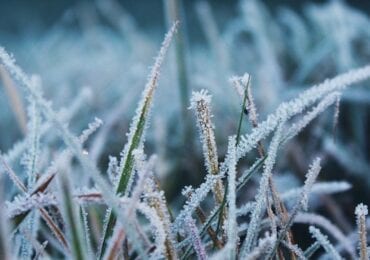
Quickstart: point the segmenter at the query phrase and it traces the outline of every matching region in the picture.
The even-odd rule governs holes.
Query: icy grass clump
[[[119,104],[113,114],[108,113],[109,122],[107,127],[96,117],[78,137],[67,124],[90,95],[83,91],[68,109],[62,109],[57,112],[44,96],[40,77],[26,75],[4,48],[0,47],[0,63],[6,73],[22,86],[28,103],[29,120],[26,138],[5,154],[0,154],[0,184],[11,181],[13,186],[6,187],[6,198],[0,197],[0,204],[5,210],[0,212],[0,258],[59,258],[90,259],[95,256],[99,259],[133,258],[148,259],[188,259],[196,256],[200,259],[273,259],[286,255],[292,258],[305,259],[319,253],[320,246],[332,260],[350,256],[355,259],[357,250],[359,259],[368,259],[367,224],[368,207],[361,203],[356,207],[357,227],[348,226],[358,233],[358,247],[347,238],[347,231],[322,216],[309,211],[311,195],[327,196],[332,193],[347,191],[352,185],[344,181],[316,182],[319,174],[325,175],[325,160],[314,159],[309,167],[302,187],[286,191],[275,189],[274,178],[284,162],[285,147],[331,106],[335,104],[333,119],[335,128],[339,127],[339,102],[344,90],[350,85],[359,83],[370,78],[370,66],[363,66],[338,75],[304,91],[297,97],[283,102],[271,113],[259,112],[265,119],[258,123],[259,93],[253,96],[252,89],[262,81],[266,87],[279,86],[267,99],[272,103],[279,100],[285,84],[282,69],[278,63],[279,52],[269,39],[268,12],[259,1],[241,1],[242,23],[248,25],[241,30],[237,22],[231,30],[235,36],[225,35],[226,42],[240,33],[249,33],[259,47],[251,45],[258,55],[257,65],[242,77],[233,77],[232,81],[243,102],[243,106],[234,105],[240,109],[239,126],[235,132],[225,135],[227,126],[237,128],[230,118],[224,122],[224,127],[214,127],[219,123],[210,110],[220,107],[216,88],[194,92],[190,102],[195,114],[202,147],[205,170],[200,173],[190,159],[197,156],[195,149],[181,154],[195,176],[202,176],[203,182],[196,187],[187,186],[183,191],[185,202],[180,206],[169,201],[162,188],[164,180],[159,180],[156,165],[161,161],[154,155],[147,158],[144,152],[154,94],[160,84],[159,79],[165,56],[178,26],[177,21],[166,36],[152,68],[127,135],[127,142],[121,154],[120,163],[118,157],[110,156],[105,179],[98,167],[104,141],[125,106]],[[310,78],[314,66],[326,59],[318,52],[318,58],[308,59],[306,52],[298,48],[301,44],[297,40],[310,37],[299,18],[285,9],[280,17],[291,32],[289,43],[293,48],[295,62],[300,64],[295,79]],[[228,62],[218,67],[218,71],[230,71],[232,62],[215,27],[210,6],[203,2],[198,7],[198,13],[205,14],[204,21],[209,39],[221,41],[212,43],[214,53]],[[109,22],[116,22],[124,34],[135,33],[135,25],[123,10],[110,1],[97,1],[101,13],[112,13],[121,18]],[[365,25],[369,22],[353,10],[347,10],[341,2],[333,2],[325,8],[338,14],[337,19],[349,16],[357,24]],[[326,44],[334,44],[338,52],[337,67],[344,68],[353,63],[347,54],[346,38],[333,39]],[[341,160],[343,153],[336,153],[337,148],[329,139],[325,124],[314,123],[322,137],[312,141],[323,141],[323,149]],[[312,225],[308,229],[315,241],[310,245],[303,244],[304,239],[290,228],[296,223],[313,225],[330,234],[330,238]],[[331,24],[321,12],[310,9],[307,13],[325,33]],[[217,136],[227,143],[227,152],[222,162],[218,149]],[[363,31],[351,31],[343,25],[340,29],[352,39]],[[246,133],[243,129],[247,112],[252,129]],[[321,150],[304,142],[303,148],[319,154]],[[137,36],[127,40],[132,44],[145,41]],[[207,73],[201,75],[194,73],[194,80],[203,80]],[[182,169],[182,164],[173,162],[176,168],[175,174]],[[94,136],[101,128],[104,133],[94,140]],[[138,57],[143,54],[137,48],[133,48]],[[254,148],[258,148],[259,158],[255,158]],[[270,143],[266,154],[264,143]],[[334,202],[326,208],[337,207]],[[166,101],[166,106],[171,108],[172,104]],[[250,182],[253,178],[257,190]],[[123,144],[119,138],[114,142]],[[17,164],[21,157],[22,165]],[[251,75],[256,75],[254,82]]]

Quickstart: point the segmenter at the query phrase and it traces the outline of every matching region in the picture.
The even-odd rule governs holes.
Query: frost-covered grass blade
[[[153,66],[146,85],[142,95],[142,98],[137,109],[135,117],[133,119],[128,136],[128,141],[123,151],[121,163],[121,173],[115,188],[117,194],[124,194],[127,190],[132,174],[134,163],[133,151],[143,145],[144,139],[145,138],[144,134],[148,124],[150,110],[154,93],[157,86],[160,73],[160,69],[166,53],[179,23],[176,22],[169,31],[164,40],[161,48]],[[101,248],[99,251],[99,258],[101,258],[105,251],[107,240],[112,234],[114,226],[117,218],[110,212],[107,217],[103,238],[101,244]]]

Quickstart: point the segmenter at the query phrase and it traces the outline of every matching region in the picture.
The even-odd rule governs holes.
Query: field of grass
[[[41,33],[32,31],[32,25],[18,36],[0,34],[0,259],[355,259],[368,260],[370,255],[368,205],[370,201],[370,20],[367,14],[340,0],[315,4],[307,2],[293,9],[278,2],[242,0],[231,10],[220,10],[222,1],[195,1],[190,4],[180,0],[164,0],[162,9],[167,31],[163,37],[161,30],[145,31],[134,18],[117,0],[97,0],[90,3],[80,2],[64,14],[58,22]]]

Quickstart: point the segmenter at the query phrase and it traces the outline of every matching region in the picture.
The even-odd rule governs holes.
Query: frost
[[[252,212],[255,206],[255,203],[249,202],[245,204],[237,209],[237,216],[242,216],[246,215],[251,212]]]
[[[141,213],[143,213],[150,222],[152,226],[155,230],[153,233],[155,238],[155,248],[154,252],[151,253],[151,257],[154,259],[158,259],[163,257],[165,254],[165,247],[166,233],[165,231],[163,222],[155,211],[155,210],[149,207],[139,204],[138,209]]]
[[[182,190],[181,194],[186,197],[188,197],[188,195],[193,193],[194,191],[193,187],[191,186],[185,186]]]
[[[275,163],[279,143],[281,138],[282,130],[282,125],[279,125],[278,129],[277,129],[269,148],[268,155],[264,165],[264,169],[260,183],[258,193],[256,196],[256,204],[254,209],[252,213],[251,220],[248,228],[247,235],[241,249],[241,253],[242,257],[247,256],[250,252],[252,248],[254,239],[258,232],[259,228],[259,223],[262,216],[263,210],[266,204],[266,193],[268,190],[268,180],[272,174],[272,170]]]
[[[349,190],[352,186],[348,182],[342,181],[334,181],[332,182],[318,182],[312,185],[309,195],[320,194],[329,194],[341,192]],[[300,194],[302,193],[302,188],[296,188],[287,191],[281,194],[281,199],[288,201],[290,199],[292,199],[296,197]]]
[[[199,92],[193,92],[191,100],[191,107],[195,112],[197,119],[197,125],[199,130],[201,142],[202,143],[203,155],[205,159],[205,163],[207,170],[208,174],[212,174],[217,175],[219,170],[218,165],[218,157],[216,144],[214,132],[213,128],[214,128],[211,118],[212,117],[210,105],[211,101],[211,97],[206,90],[202,90]],[[223,198],[224,188],[222,182],[218,180],[214,188],[213,188],[216,200],[221,205]]]
[[[368,207],[365,205],[361,203],[362,204],[357,205],[356,209],[355,210],[355,214],[359,217],[367,216],[368,214]]]
[[[118,177],[119,173],[118,164],[117,158],[113,156],[109,156],[109,162],[107,172],[108,176],[110,181],[113,186],[117,184],[118,182]]]
[[[337,252],[333,246],[329,241],[327,237],[328,236],[323,235],[320,230],[310,225],[309,230],[313,237],[314,238],[318,241],[325,250],[325,251],[331,255],[332,259],[334,259],[338,260],[342,259],[338,252]]]
[[[262,1],[241,0],[236,14],[230,22],[219,27],[217,7],[205,2],[196,3],[195,8],[208,45],[192,45],[190,50],[186,48],[187,37],[181,10],[167,10],[178,19],[167,34],[147,78],[145,63],[150,65],[157,41],[154,34],[143,33],[133,17],[115,0],[101,0],[73,9],[37,41],[31,34],[18,42],[3,42],[15,50],[20,64],[26,61],[26,68],[43,75],[27,74],[17,64],[13,56],[0,47],[0,90],[0,99],[7,101],[0,108],[1,147],[13,147],[0,155],[0,183],[4,192],[0,196],[0,258],[9,259],[52,258],[144,259],[272,259],[290,255],[300,259],[315,258],[322,246],[326,252],[321,258],[338,259],[342,256],[364,260],[368,258],[368,207],[361,203],[356,208],[357,228],[342,208],[359,197],[351,189],[353,183],[339,178],[347,173],[354,173],[353,179],[362,178],[365,183],[355,188],[361,193],[370,183],[367,177],[370,167],[366,156],[368,135],[367,112],[362,105],[367,105],[370,99],[365,80],[370,78],[370,68],[368,64],[370,34],[368,17],[344,2],[334,1],[320,5],[303,5],[300,13],[282,7],[271,13]],[[194,111],[199,136],[192,132],[191,122],[180,122],[179,113],[188,101],[187,94],[181,93],[183,104],[176,104],[176,83],[183,85],[185,79],[193,89],[190,109]],[[306,244],[308,232],[293,232],[297,223],[301,226],[315,225],[327,234],[333,243],[317,228],[309,227],[314,239],[312,244]],[[164,61],[173,37],[176,50],[175,60]],[[27,130],[21,138],[15,119],[21,122],[27,118]],[[9,89],[20,86],[19,101],[10,100]],[[152,111],[159,130],[153,134],[148,132]],[[310,158],[323,157],[312,161],[302,186],[298,185],[299,176],[303,177]],[[199,158],[193,143],[199,137],[203,158]],[[227,89],[227,80],[232,72],[239,76],[230,78],[236,94]],[[331,200],[332,194],[345,191],[347,200],[343,205],[342,196]],[[321,212],[333,214],[333,221],[314,212],[319,207]],[[322,166],[323,179],[339,179],[315,183]],[[345,92],[349,85],[363,83],[355,91]],[[178,0],[167,0],[167,7],[177,7]],[[321,81],[327,77],[332,78],[306,89],[307,84]],[[339,125],[339,106],[341,101],[344,109]],[[274,187],[275,176],[283,185]],[[28,108],[27,115],[22,109],[23,101]],[[69,29],[79,24],[77,31]]]
[[[90,97],[92,95],[90,89],[84,88],[72,102],[67,109],[62,109],[58,111],[57,116],[61,122],[68,122],[77,112]],[[28,136],[20,142],[18,142],[14,145],[11,150],[7,152],[4,156],[5,161],[11,164],[19,157],[28,146]],[[43,136],[51,128],[50,122],[44,122],[39,128],[39,137]]]
[[[229,255],[230,260],[236,258],[236,247],[238,243],[237,222],[236,199],[236,138],[234,137],[229,138],[228,151],[229,158],[228,185],[228,192],[227,196],[228,206],[227,231],[227,239],[228,239],[226,247],[230,250]]]
[[[280,122],[285,122],[293,116],[302,113],[304,109],[311,105],[315,102],[332,92],[344,90],[347,86],[364,80],[370,77],[370,66],[366,66],[361,68],[347,72],[329,80],[324,81],[322,84],[316,85],[305,91],[296,98],[290,101],[280,104],[274,113],[268,116],[266,120],[260,123],[257,128],[254,128],[251,133],[242,137],[238,148],[237,159],[247,155],[245,154],[257,146],[258,141],[266,137],[277,127]]]
[[[298,257],[298,259],[303,260],[307,259],[306,258],[304,255],[304,253],[298,246],[294,244],[294,245],[284,241],[282,241],[283,245],[287,247],[290,251]]]
[[[22,213],[33,209],[34,208],[45,207],[43,206],[57,205],[57,201],[54,194],[45,194],[39,193],[41,194],[36,194],[32,196],[16,196],[12,202],[6,202],[6,216],[9,218],[22,214]]]
[[[202,243],[201,239],[199,236],[199,232],[196,226],[196,224],[193,218],[190,215],[186,217],[185,222],[187,229],[189,233],[194,247],[198,257],[198,259],[202,260],[206,260],[207,259],[207,255],[203,244]]]
[[[300,132],[315,118],[324,111],[337,100],[340,96],[341,95],[337,92],[333,92],[335,93],[330,94],[320,101],[318,105],[314,107],[311,111],[304,115],[299,121],[292,124],[286,135],[286,138],[289,139],[293,138],[295,136]]]
[[[263,255],[271,249],[276,240],[276,236],[266,236],[265,238],[259,239],[258,246],[256,246],[251,253],[247,255],[245,259],[251,260],[255,260],[260,259],[262,255]]]
[[[368,259],[367,240],[367,232],[366,221],[366,217],[368,214],[368,207],[362,203],[356,206],[355,213],[357,217],[357,222],[359,237],[359,256],[361,260],[365,260]]]
[[[86,141],[90,136],[91,135],[95,132],[96,132],[99,127],[103,124],[103,121],[100,119],[95,117],[94,122],[88,124],[88,128],[83,131],[79,138],[81,143],[87,142]]]
[[[199,188],[195,189],[190,199],[188,199],[180,212],[176,218],[172,226],[173,232],[176,232],[180,230],[183,230],[182,226],[188,214],[192,214],[199,205],[205,198],[207,194],[211,191],[212,187],[216,184],[217,180],[221,179],[224,175],[217,175],[217,176],[208,174],[205,179],[205,181],[201,184]]]
[[[314,183],[321,169],[320,162],[321,160],[318,158],[316,158],[313,162],[307,174],[306,175],[306,180],[303,188],[302,193],[300,200],[301,205],[304,210],[307,210],[308,206],[308,194],[309,194]]]

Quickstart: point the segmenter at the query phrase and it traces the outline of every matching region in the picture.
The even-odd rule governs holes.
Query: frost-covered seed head
[[[195,112],[197,120],[197,125],[199,130],[203,153],[205,159],[205,163],[207,170],[208,174],[218,174],[219,169],[218,166],[218,157],[215,136],[213,129],[214,127],[211,118],[212,118],[210,105],[211,101],[211,97],[206,90],[202,90],[198,92],[193,92],[191,100],[191,107]],[[221,181],[217,181],[216,185],[214,188],[215,197],[217,202],[221,203],[223,199],[224,189],[223,185]]]

